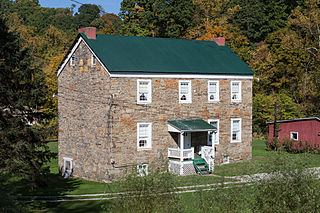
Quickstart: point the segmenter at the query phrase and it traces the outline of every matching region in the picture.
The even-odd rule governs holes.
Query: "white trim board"
[[[110,77],[118,78],[125,77],[130,78],[128,77],[137,78],[172,78],[191,79],[195,78],[200,79],[239,79],[253,79],[253,75],[231,75],[223,74],[225,75],[205,74],[183,74],[155,73],[143,73],[125,72],[121,73],[117,72],[110,73]]]

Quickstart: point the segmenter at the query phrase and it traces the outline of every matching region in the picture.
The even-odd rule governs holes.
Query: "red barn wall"
[[[290,137],[290,132],[298,132],[298,140],[306,141],[310,142],[314,144],[320,144],[320,136],[317,135],[320,133],[320,122],[317,120],[302,120],[298,121],[293,121],[289,122],[279,123],[278,135],[279,139],[291,138]],[[273,140],[273,124],[269,124],[269,140]]]

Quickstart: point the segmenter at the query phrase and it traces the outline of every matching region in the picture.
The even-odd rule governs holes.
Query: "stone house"
[[[62,173],[86,179],[110,181],[121,177],[125,170],[135,166],[141,175],[148,172],[148,166],[167,163],[170,171],[182,175],[200,173],[213,169],[213,164],[231,163],[252,160],[252,81],[254,72],[226,46],[223,38],[218,38],[214,41],[194,41],[178,39],[101,35],[96,33],[93,27],[79,29],[78,35],[58,69],[59,155],[59,166]]]

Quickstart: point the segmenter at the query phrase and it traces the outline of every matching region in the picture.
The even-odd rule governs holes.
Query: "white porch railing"
[[[179,148],[168,148],[168,157],[171,158],[176,158],[181,159],[181,153]],[[189,148],[191,149],[184,149],[183,152],[183,159],[194,159],[194,147]]]
[[[201,157],[206,161],[209,166],[209,170],[212,171],[213,171],[214,165],[214,148],[211,146],[202,146],[201,149]]]

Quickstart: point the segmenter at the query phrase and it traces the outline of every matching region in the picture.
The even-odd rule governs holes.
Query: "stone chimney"
[[[221,37],[216,37],[218,38],[212,38],[211,40],[216,42],[218,46],[225,46],[225,38]]]
[[[78,29],[78,32],[81,33],[85,33],[89,40],[90,39],[96,39],[96,28],[94,27],[84,27],[86,28],[82,28]]]

